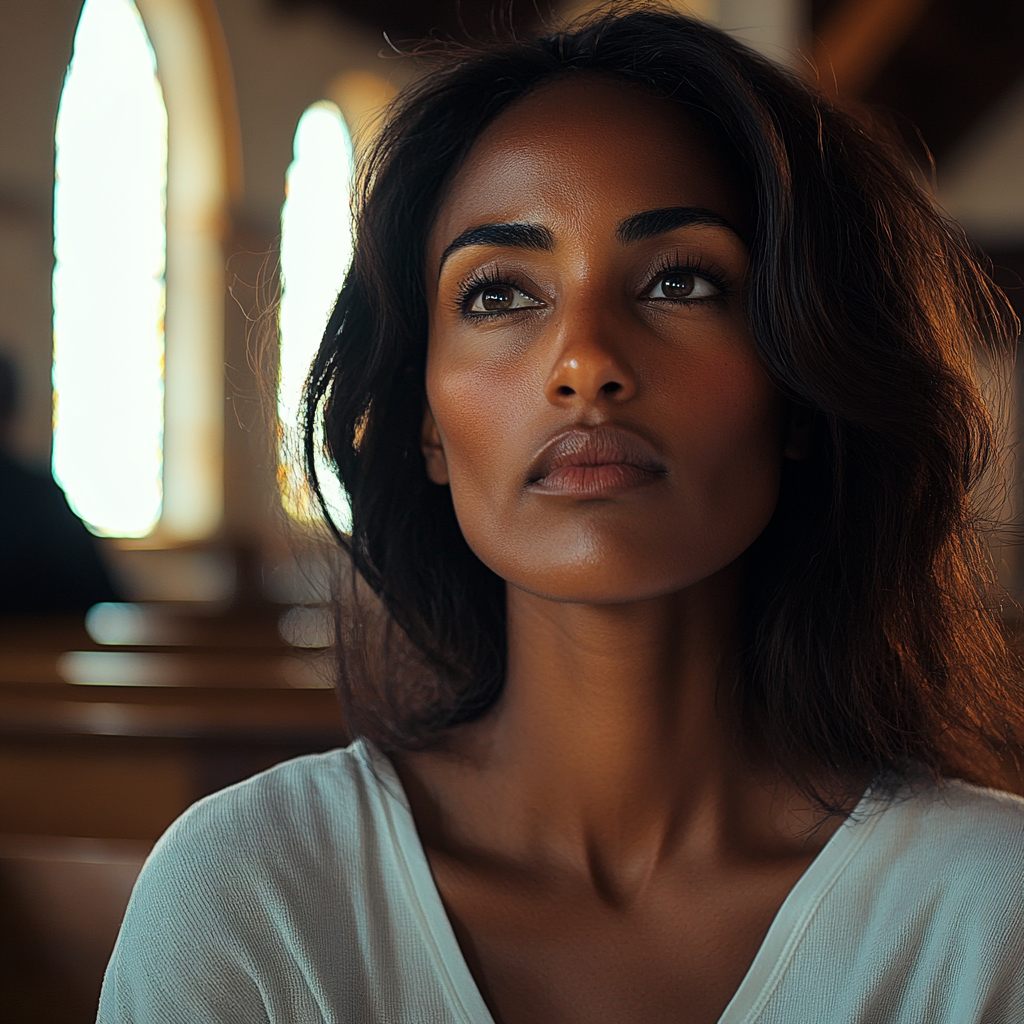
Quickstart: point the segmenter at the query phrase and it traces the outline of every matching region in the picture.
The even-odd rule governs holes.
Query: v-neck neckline
[[[739,986],[716,1024],[754,1024],[781,982],[821,903],[838,882],[846,869],[873,832],[880,818],[869,789],[862,797],[853,811],[833,834],[790,891],[777,912],[759,949]]]
[[[781,905],[747,971],[716,1024],[754,1024],[783,979],[795,953],[822,901],[830,892],[874,830],[880,817],[869,789],[797,881]],[[422,932],[453,1003],[459,1008],[465,1024],[495,1024],[457,940],[413,819],[411,805],[391,760],[368,741],[357,740],[365,764],[391,798],[399,804],[404,812],[400,819],[388,813],[393,842],[411,904],[416,908]]]

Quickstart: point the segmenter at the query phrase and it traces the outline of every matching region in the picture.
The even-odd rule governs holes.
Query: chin
[[[467,541],[478,558],[511,587],[551,602],[608,605],[647,601],[674,594],[705,583],[742,560],[742,556],[766,525],[772,511],[768,507],[742,521],[728,522],[728,515],[721,516],[716,530],[707,520],[687,525],[674,516],[670,529],[663,519],[659,522],[598,520],[551,523],[532,521],[527,529],[522,522],[500,528],[492,519],[486,531],[463,531]]]
[[[699,585],[725,571],[742,556],[742,552],[724,554],[722,558],[706,561],[681,556],[677,559],[653,558],[649,549],[641,556],[620,553],[597,561],[552,561],[545,564],[490,565],[510,586],[542,599],[554,602],[599,605],[618,605],[658,599]]]

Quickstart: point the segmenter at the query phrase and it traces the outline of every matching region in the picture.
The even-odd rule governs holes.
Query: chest
[[[439,887],[464,956],[497,1024],[715,1024],[743,980],[781,904],[807,865],[803,862],[782,864],[774,870],[701,877],[670,875],[647,888],[641,897],[619,906],[595,892],[563,886],[497,883],[455,871],[435,870]]]

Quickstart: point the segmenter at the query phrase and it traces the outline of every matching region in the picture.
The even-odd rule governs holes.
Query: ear
[[[445,485],[449,484],[449,478],[446,459],[438,428],[428,405],[425,409],[421,437],[421,448],[425,461],[427,475],[432,482],[439,485]]]
[[[785,458],[795,461],[805,460],[809,456],[810,445],[811,411],[807,409],[794,406],[790,406],[788,411],[783,452]]]

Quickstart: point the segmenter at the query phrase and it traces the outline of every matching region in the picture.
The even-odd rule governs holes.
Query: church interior
[[[416,72],[408,53],[423,37],[474,38],[566,20],[592,6],[584,0],[519,4],[474,0],[6,0],[0,7],[0,470],[0,808],[0,997],[10,1020],[77,1024],[94,1019],[99,986],[134,879],[152,844],[187,805],[288,757],[343,745],[346,731],[331,688],[332,596],[343,573],[299,470],[296,418],[302,382],[350,257],[350,184],[383,108]],[[1007,0],[695,0],[677,5],[726,29],[873,119],[894,125],[919,164],[921,181],[993,262],[996,279],[1019,312],[1024,306],[1024,4]],[[1024,563],[1015,539],[1023,495],[1014,464],[1020,382],[1013,366],[992,373],[1006,379],[997,411],[1009,447],[992,547],[1000,582],[1013,599],[1024,600]],[[344,524],[345,495],[326,495]],[[1007,603],[1007,628],[1019,625]]]

